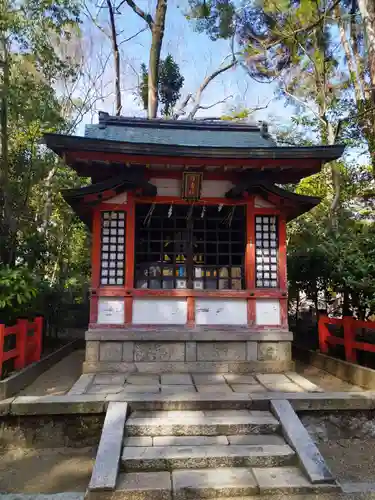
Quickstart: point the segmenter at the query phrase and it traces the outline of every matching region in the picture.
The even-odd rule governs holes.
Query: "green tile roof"
[[[105,113],[99,113],[99,124],[86,126],[85,137],[89,138],[131,143],[188,146],[237,148],[270,148],[275,147],[275,143],[268,133],[265,126],[259,127],[247,124],[219,121],[165,120],[151,120],[135,118],[112,117]]]

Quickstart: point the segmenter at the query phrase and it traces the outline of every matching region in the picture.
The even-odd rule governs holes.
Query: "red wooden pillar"
[[[328,344],[327,340],[330,334],[330,333],[326,324],[327,319],[329,318],[325,315],[321,315],[319,316],[318,325],[319,347],[320,351],[323,353],[328,353]]]
[[[131,291],[134,287],[134,277],[135,255],[135,202],[133,193],[128,193],[127,198],[127,218],[126,225],[125,270],[125,287],[126,293],[124,301],[125,317],[125,324],[131,324],[132,322],[133,296],[131,295]]]
[[[288,311],[287,288],[287,239],[286,224],[286,220],[285,216],[280,216],[279,221],[279,287],[281,291],[285,298],[280,299],[280,321],[283,328],[288,328]]]
[[[18,332],[16,336],[16,346],[18,353],[18,355],[15,361],[15,368],[18,370],[23,369],[26,365],[27,344],[28,326],[28,319],[18,319],[17,324]]]
[[[348,315],[343,317],[344,341],[345,357],[348,362],[354,363],[357,361],[356,356],[356,352],[354,348],[355,332],[354,319]]]
[[[249,197],[246,207],[246,238],[245,261],[245,282],[247,290],[255,290],[255,227],[254,204],[254,197]],[[255,323],[255,298],[249,297],[247,304],[248,325],[252,327]]]
[[[4,350],[5,332],[5,326],[4,324],[0,324],[0,379],[2,375],[3,361]]]
[[[42,350],[43,330],[43,317],[36,317],[34,322],[35,326],[34,339],[35,337],[35,349],[33,359],[33,361],[39,361],[41,357]]]
[[[280,216],[279,221],[279,287],[282,293],[287,293],[287,242],[286,223],[286,219],[284,216]]]
[[[190,296],[192,297],[187,297],[187,326],[192,327],[196,326],[195,325],[195,297]]]
[[[92,238],[91,261],[91,267],[92,271],[91,284],[90,311],[90,323],[97,323],[98,315],[98,298],[97,294],[100,286],[100,277],[101,255],[101,211],[97,208],[93,210],[92,219]]]

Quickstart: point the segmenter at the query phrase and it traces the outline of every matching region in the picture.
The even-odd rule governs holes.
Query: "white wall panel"
[[[154,185],[157,189],[157,195],[162,196],[181,196],[182,186],[182,180],[178,179],[156,178],[151,177],[149,182]]]
[[[207,325],[247,325],[247,302],[243,299],[203,299],[197,298],[196,301],[195,311],[196,317],[196,324]]]
[[[275,325],[280,325],[280,304],[279,300],[275,299],[256,299],[256,325],[268,325],[270,326]]]
[[[105,203],[112,204],[117,203],[115,204],[122,203],[127,203],[127,192],[123,192],[103,202]]]
[[[150,298],[152,297],[146,299],[134,298],[133,305],[133,324],[186,324],[187,320],[187,303],[186,299],[180,299],[174,298],[168,299]]]
[[[254,202],[254,206],[260,208],[273,208],[276,206],[266,200],[258,196],[256,196]]]
[[[123,324],[125,320],[124,315],[124,299],[119,297],[120,298],[112,298],[100,297],[98,301],[98,323],[103,324]]]
[[[214,197],[225,197],[225,193],[233,187],[233,183],[227,180],[204,180],[204,173],[203,176],[202,190],[201,197],[205,198]]]

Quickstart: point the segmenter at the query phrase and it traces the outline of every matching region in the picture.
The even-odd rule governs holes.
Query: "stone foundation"
[[[252,332],[248,330],[198,330],[198,329],[175,331],[169,329],[119,330],[112,329],[102,330],[93,330],[86,331],[86,357],[83,369],[84,373],[107,372],[146,372],[150,373],[183,372],[235,372],[239,373],[266,372],[279,373],[293,369],[291,350],[292,333],[279,331]]]

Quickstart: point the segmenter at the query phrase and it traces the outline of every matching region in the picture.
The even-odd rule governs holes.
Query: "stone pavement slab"
[[[279,392],[305,392],[305,391],[302,387],[290,381],[288,382],[277,382],[267,385],[266,384],[266,388],[270,391]]]
[[[153,438],[153,446],[191,446],[214,445],[229,445],[228,440],[226,436],[158,436]],[[232,443],[235,444],[241,444],[239,443]]]
[[[293,382],[300,386],[304,391],[309,392],[323,392],[323,389],[322,389],[312,382],[306,378],[295,372],[288,372],[284,374]]]
[[[161,376],[152,374],[152,375],[136,373],[132,373],[134,374],[130,374],[127,378],[127,383],[130,384],[142,385],[144,386],[151,385],[149,386],[155,385],[160,383],[160,377]]]
[[[233,392],[229,385],[225,384],[217,383],[219,384],[203,385],[199,385],[197,384],[196,386],[198,393],[229,393]]]
[[[124,374],[112,374],[98,373],[100,374],[96,374],[94,380],[94,384],[101,385],[124,385],[126,379],[126,375]]]
[[[265,495],[269,494],[296,493],[322,492],[339,490],[338,486],[334,484],[312,485],[303,474],[298,467],[277,467],[273,468],[253,468],[253,472],[256,480],[259,486],[260,494]]]
[[[190,470],[172,471],[172,479],[174,500],[194,500],[206,498],[214,498],[234,496],[238,497],[243,496],[256,494],[258,491],[258,487],[251,470],[246,468],[220,468],[220,469]]]
[[[239,384],[235,383],[237,384],[230,384],[231,389],[235,392],[242,393],[262,392],[266,392],[267,390],[265,387],[259,384]]]
[[[131,384],[126,383],[122,390],[125,393],[159,393],[160,391],[160,386],[158,385],[149,385]]]
[[[120,474],[117,486],[118,497],[125,500],[171,500],[171,476],[169,472],[148,472],[146,473],[141,472],[137,473],[132,473]]]
[[[153,441],[152,437],[148,436],[140,436],[138,437],[125,437],[124,440],[124,447],[128,446],[133,447],[140,447],[153,446]]]
[[[212,374],[206,373],[208,374],[201,373],[203,374],[192,374],[193,379],[195,384],[198,385],[207,385],[222,384],[226,384],[226,381],[223,374]]]
[[[229,373],[227,374],[223,374],[223,375],[225,379],[228,384],[258,384],[258,382],[255,378],[255,377],[251,375],[246,375],[233,373]]]
[[[116,394],[122,391],[124,388],[123,386],[109,385],[99,385],[93,384],[86,392],[86,394],[104,394],[102,395],[111,394]]]
[[[266,434],[254,435],[250,434],[248,435],[232,435],[226,436],[229,442],[229,444],[234,445],[282,445],[286,443],[282,436],[270,434]]]
[[[197,393],[197,391],[194,385],[161,385],[161,392],[165,394],[170,394],[189,393]]]
[[[161,377],[161,381],[162,385],[192,385],[193,383],[192,378],[190,374],[181,374],[175,373],[177,374],[162,374]]]

